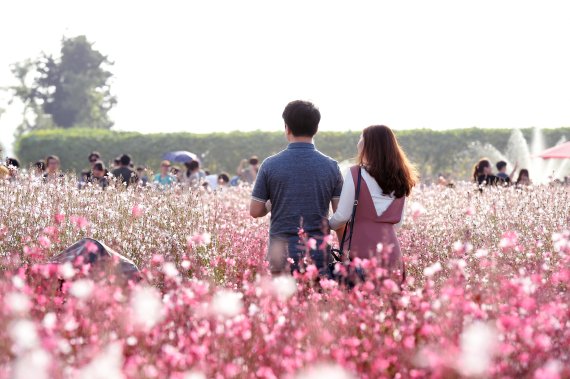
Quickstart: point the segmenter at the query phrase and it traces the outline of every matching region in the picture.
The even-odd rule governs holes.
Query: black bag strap
[[[346,240],[347,230],[350,227],[350,232],[348,242],[348,247],[347,251],[348,257],[350,254],[353,234],[354,230],[354,226],[357,208],[359,199],[361,184],[362,176],[362,169],[359,165],[358,170],[358,176],[356,189],[355,193],[355,197],[351,219],[347,223],[343,235],[340,246],[341,253],[343,249]]]

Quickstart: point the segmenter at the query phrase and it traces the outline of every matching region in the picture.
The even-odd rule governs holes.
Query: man
[[[131,163],[131,157],[127,154],[123,154],[119,159],[119,164],[120,164],[119,168],[113,170],[112,175],[117,178],[120,183],[125,183],[127,187],[131,184],[136,182],[137,178],[136,177],[136,173],[132,170],[129,167]]]
[[[337,162],[319,152],[314,146],[313,137],[317,133],[320,120],[320,112],[312,103],[305,101],[293,101],[287,105],[283,113],[286,137],[289,142],[288,148],[264,161],[259,170],[253,191],[250,206],[250,213],[253,218],[263,217],[271,211],[270,239],[267,257],[269,261],[270,269],[273,274],[286,272],[288,258],[292,259],[291,271],[302,270],[305,266],[304,257],[309,256],[322,275],[328,275],[328,267],[329,253],[320,249],[323,235],[329,233],[327,219],[331,203],[335,211],[342,189],[343,180]],[[315,239],[317,243],[310,246],[311,237]]]
[[[507,163],[504,161],[500,161],[496,163],[496,167],[498,171],[497,177],[501,179],[504,183],[511,184],[513,180],[514,179],[512,179],[517,169],[518,165],[518,163],[516,163],[514,168],[511,174],[509,175],[506,173],[507,169]]]
[[[237,169],[237,174],[240,180],[245,183],[252,184],[255,182],[256,177],[259,170],[259,160],[257,156],[252,156],[249,160],[243,159]],[[246,165],[249,164],[249,166]]]

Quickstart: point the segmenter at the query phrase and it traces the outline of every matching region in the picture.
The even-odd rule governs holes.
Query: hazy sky
[[[113,115],[117,129],[151,132],[182,130],[196,132],[263,129],[281,130],[281,112],[287,101],[299,98],[313,100],[322,111],[321,130],[359,129],[374,123],[383,123],[397,129],[423,127],[438,129],[470,127],[556,127],[570,124],[570,1],[424,1],[291,1],[210,0],[206,1],[17,0],[3,5],[0,17],[0,87],[11,83],[9,64],[38,54],[42,51],[58,53],[61,37],[84,34],[115,62],[113,90],[119,101]],[[0,139],[5,146],[19,118],[19,106],[12,106],[0,120]],[[0,107],[6,100],[6,95],[0,95]]]

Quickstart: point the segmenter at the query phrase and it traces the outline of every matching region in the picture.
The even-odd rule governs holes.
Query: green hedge
[[[79,171],[87,167],[87,155],[93,150],[99,151],[107,161],[125,152],[129,153],[137,164],[145,164],[152,168],[157,168],[163,153],[176,150],[188,150],[203,156],[203,165],[213,172],[229,171],[232,175],[240,160],[254,154],[264,158],[281,150],[287,145],[282,132],[239,132],[206,134],[172,133],[143,134],[135,132],[119,132],[97,129],[52,129],[32,132],[21,137],[16,144],[16,153],[24,164],[29,164],[50,154],[56,154],[61,158],[63,169]],[[470,144],[476,141],[493,144],[499,151],[505,151],[511,129],[486,129],[472,128],[441,131],[424,129],[396,131],[399,141],[424,178],[434,177],[440,173],[449,173],[458,178],[467,178],[474,162],[481,157],[469,149]],[[317,148],[340,161],[354,157],[360,132],[320,132],[316,139]],[[553,145],[563,136],[570,137],[570,128],[543,129],[547,147]],[[532,129],[523,129],[526,140],[531,140]]]

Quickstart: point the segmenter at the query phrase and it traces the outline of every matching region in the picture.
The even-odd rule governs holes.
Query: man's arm
[[[270,192],[268,187],[267,178],[266,167],[262,164],[258,175],[258,179],[255,183],[252,193],[250,204],[250,215],[255,218],[263,217],[269,213],[269,207],[267,206],[270,199]]]
[[[256,199],[251,199],[250,204],[250,215],[255,218],[263,217],[269,213],[265,202],[260,201]]]

